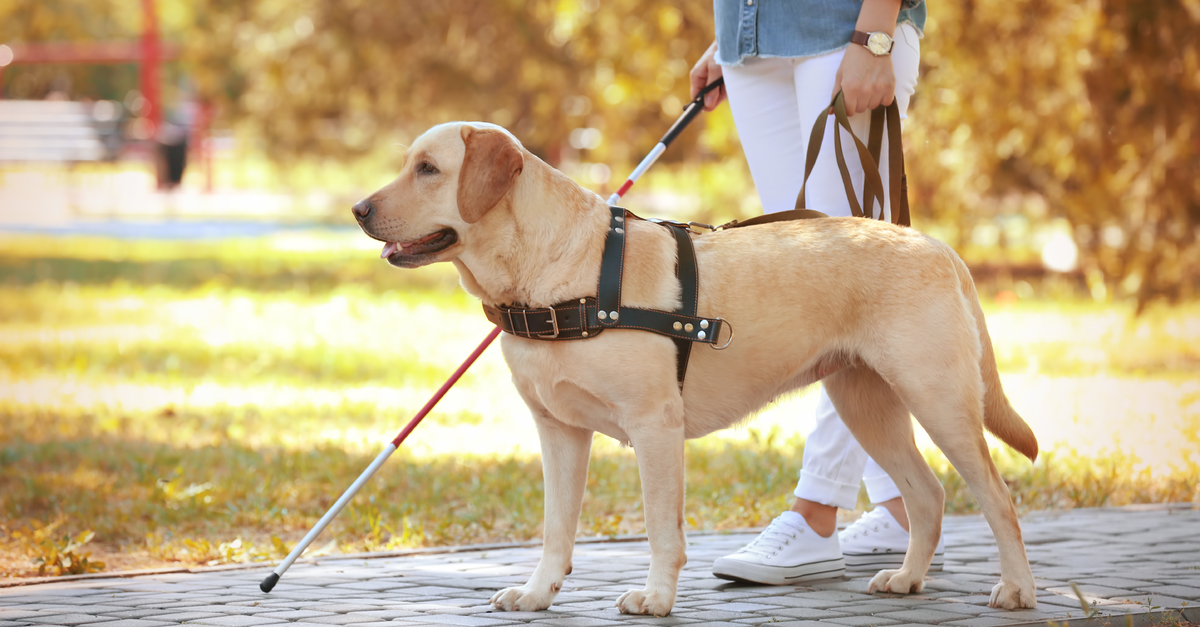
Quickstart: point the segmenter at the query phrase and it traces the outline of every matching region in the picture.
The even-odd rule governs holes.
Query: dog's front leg
[[[651,561],[645,589],[628,591],[617,600],[617,607],[623,613],[662,616],[668,615],[674,604],[680,572],[686,562],[686,544],[683,530],[685,490],[684,429],[681,421],[677,426],[655,425],[629,432],[638,463],[643,492],[643,506],[648,537],[651,550]]]
[[[571,570],[571,558],[586,485],[592,431],[569,426],[535,409],[535,415],[540,441],[543,466],[545,499],[543,555],[531,578],[524,586],[508,588],[498,592],[489,600],[495,608],[507,611],[538,611],[548,608],[561,588],[565,577]]]

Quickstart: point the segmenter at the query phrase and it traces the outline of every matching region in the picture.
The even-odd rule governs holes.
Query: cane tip
[[[280,574],[273,572],[260,583],[260,588],[263,593],[270,593],[280,579]]]

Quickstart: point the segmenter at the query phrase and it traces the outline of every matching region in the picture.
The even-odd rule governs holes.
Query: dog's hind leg
[[[686,562],[686,543],[683,530],[685,490],[684,429],[681,417],[666,416],[645,421],[644,426],[629,430],[630,439],[635,451],[642,485],[645,519],[651,552],[651,561],[645,589],[628,591],[618,598],[617,607],[622,613],[664,616],[671,611],[676,596],[679,574]],[[676,408],[667,407],[659,411],[669,413],[676,411],[682,413],[681,405]]]
[[[940,369],[937,377],[912,376],[913,371],[897,372],[896,383],[902,397],[925,430],[969,486],[996,538],[1001,562],[1001,581],[993,588],[989,605],[1006,609],[1033,608],[1037,603],[1035,585],[1024,547],[1017,514],[1008,489],[993,462],[983,432],[983,392],[977,368],[968,365]]]
[[[931,563],[940,534],[944,505],[944,490],[916,447],[911,420],[907,409],[895,391],[874,370],[860,366],[840,371],[824,379],[826,390],[843,420],[864,449],[892,478],[902,495],[910,523],[910,543],[900,570],[883,570],[870,581],[869,590],[906,594],[922,590],[924,577]]]
[[[548,608],[563,584],[564,578],[570,572],[572,553],[586,485],[588,465],[593,432],[565,424],[550,416],[545,409],[522,393],[534,414],[541,446],[545,497],[544,538],[543,555],[530,580],[524,586],[502,589],[491,598],[490,603],[498,609],[509,611],[538,611]]]

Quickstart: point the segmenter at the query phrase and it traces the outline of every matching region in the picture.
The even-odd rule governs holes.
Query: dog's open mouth
[[[390,264],[400,267],[413,267],[419,265],[424,265],[430,261],[421,258],[443,251],[458,242],[457,234],[452,228],[445,228],[412,242],[387,242],[381,253],[381,258],[386,259]]]

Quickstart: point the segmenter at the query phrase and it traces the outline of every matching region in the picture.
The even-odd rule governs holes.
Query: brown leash
[[[845,107],[843,94],[839,91],[830,105],[835,119],[834,142],[836,159],[853,216],[875,218],[874,204],[877,200],[880,208],[877,219],[884,220],[882,181],[879,165],[883,132],[886,126],[889,143],[889,197],[892,210],[891,223],[903,226],[911,226],[898,104],[893,100],[892,104],[872,110],[868,142],[865,146],[853,132]],[[818,158],[829,116],[822,113],[814,123],[807,149],[803,182],[793,210],[761,215],[744,221],[736,220],[716,228],[722,229],[757,225],[789,220],[827,217],[826,214],[806,208],[805,188]],[[840,133],[843,127],[854,141],[864,172],[863,199],[859,205],[843,152]]]

